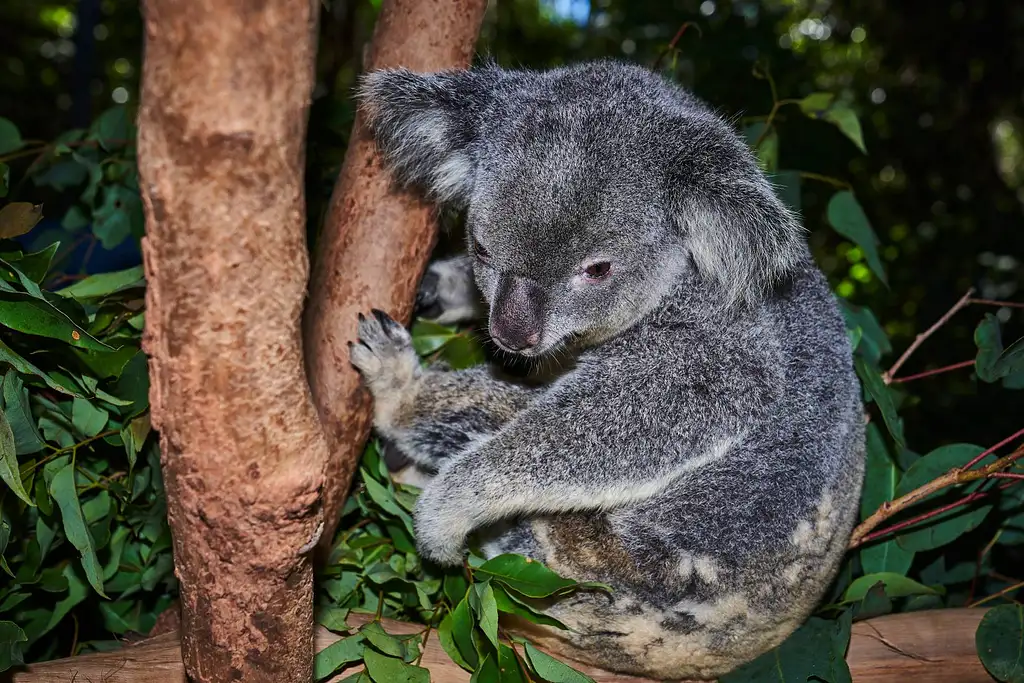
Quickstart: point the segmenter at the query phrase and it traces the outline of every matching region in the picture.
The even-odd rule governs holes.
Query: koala
[[[458,565],[472,536],[487,557],[511,551],[537,559],[563,575],[611,585],[612,593],[583,592],[546,608],[570,630],[531,626],[531,637],[565,656],[618,672],[662,679],[714,679],[780,644],[812,613],[836,575],[857,514],[865,457],[863,410],[844,321],[825,278],[813,261],[799,219],[780,201],[749,149],[726,121],[691,93],[642,67],[602,60],[543,71],[505,70],[493,64],[430,74],[397,69],[369,72],[359,86],[360,105],[384,164],[398,183],[465,214],[467,255],[432,265],[423,282],[419,300],[429,314],[448,323],[483,314],[494,345],[513,358],[571,360],[550,383],[530,384],[504,379],[493,365],[457,371],[422,368],[405,329],[380,310],[362,318],[349,355],[374,397],[374,429],[425,473],[415,516],[417,543],[424,557],[440,565]]]

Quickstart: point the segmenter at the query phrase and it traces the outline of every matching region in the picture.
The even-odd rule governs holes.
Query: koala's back
[[[708,452],[652,497],[608,511],[551,516],[524,521],[488,543],[487,551],[532,554],[566,575],[608,583],[616,589],[611,596],[585,595],[553,607],[552,613],[576,630],[573,634],[533,628],[533,635],[577,658],[595,663],[621,662],[620,670],[661,677],[716,677],[781,642],[809,615],[834,577],[856,514],[863,471],[865,425],[842,317],[821,273],[809,265],[777,296],[758,311],[730,324],[694,313],[693,293],[683,293],[635,330],[593,352],[604,371],[604,385],[620,394],[620,410],[598,418],[609,426],[600,437],[622,439],[621,447],[672,451],[672,430],[702,429],[710,420],[686,410],[685,397],[692,387],[736,401],[736,434],[709,434]]]

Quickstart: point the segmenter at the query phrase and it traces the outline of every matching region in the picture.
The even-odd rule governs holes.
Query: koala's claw
[[[419,367],[417,358],[409,332],[384,312],[378,309],[371,309],[371,318],[359,313],[358,342],[349,344],[351,362],[363,375],[372,387],[385,379],[391,379],[387,386],[403,385],[413,379]]]

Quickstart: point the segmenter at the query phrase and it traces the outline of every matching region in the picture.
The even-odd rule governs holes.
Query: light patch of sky
[[[577,24],[586,24],[590,14],[591,8],[591,4],[590,0],[544,0],[544,4],[560,19],[565,19],[570,20]]]

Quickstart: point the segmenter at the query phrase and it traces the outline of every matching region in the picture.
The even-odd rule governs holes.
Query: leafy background
[[[853,621],[891,612],[971,605],[993,606],[976,634],[979,654],[994,679],[1024,681],[1020,566],[1024,566],[1024,471],[1014,462],[983,471],[1020,444],[1024,359],[1020,306],[1024,156],[1019,86],[1024,59],[1024,18],[1011,2],[898,3],[802,1],[498,0],[489,11],[479,49],[506,64],[543,67],[581,58],[615,56],[658,66],[734,118],[786,200],[803,214],[814,252],[845,308],[870,421],[863,519],[888,502],[944,476],[951,484],[884,521],[852,552],[818,613],[778,650],[726,677],[725,681],[849,680],[843,658]],[[0,443],[0,667],[110,648],[148,631],[176,594],[156,439],[149,430],[145,360],[138,347],[144,316],[138,241],[144,229],[136,177],[133,121],[142,34],[137,3],[123,0],[80,0],[76,5],[9,0],[0,7],[0,36],[12,50],[0,62]],[[319,571],[318,621],[342,637],[316,659],[321,679],[365,662],[355,681],[427,680],[417,645],[434,638],[479,681],[587,679],[508,634],[498,615],[540,620],[544,604],[577,590],[597,590],[517,557],[471,558],[463,570],[441,573],[416,557],[409,521],[416,490],[391,483],[374,444],[369,444],[329,560]],[[350,91],[379,3],[335,0],[324,5],[307,172],[312,247],[353,121]],[[488,352],[475,330],[443,328],[420,322],[413,333],[425,364],[440,356],[458,368],[485,361]],[[352,612],[424,623],[418,635],[387,634],[375,620],[355,630],[345,623]],[[953,313],[906,359],[896,360],[948,311]],[[949,471],[974,461],[971,482]]]

